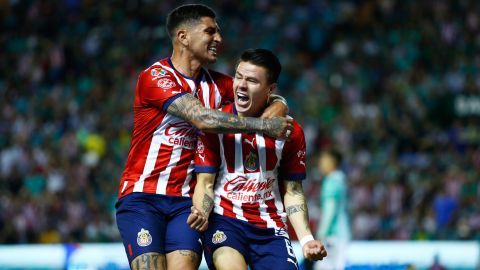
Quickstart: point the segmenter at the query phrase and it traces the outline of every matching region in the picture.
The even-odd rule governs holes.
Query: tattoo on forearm
[[[304,204],[296,204],[298,205],[294,205],[287,207],[286,212],[288,216],[289,216],[295,213],[299,212],[303,212],[307,211],[306,205]]]
[[[287,187],[286,189],[289,194],[295,196],[300,196],[304,197],[303,188],[301,182],[289,181],[287,183]]]
[[[204,194],[204,196],[202,202],[202,209],[205,214],[209,214],[213,206],[214,202],[213,198],[208,195],[209,194]]]
[[[205,130],[207,131],[219,133],[231,133],[254,132],[264,132],[271,136],[278,137],[282,136],[285,128],[285,124],[282,118],[263,119],[248,117],[241,117],[231,114],[215,110],[205,108],[198,99],[191,95],[186,94],[174,101],[167,109],[168,113],[175,115],[187,121],[192,122],[196,120],[204,122]]]
[[[303,215],[303,220],[307,229],[309,229],[309,221],[308,208],[305,199],[301,182],[294,182],[292,181],[287,183],[287,192],[289,195],[297,197],[298,199],[301,203],[299,204],[292,205],[286,208],[286,212],[288,216],[289,216],[298,212],[301,212]]]
[[[179,250],[179,252],[182,256],[189,257],[193,263],[198,263],[199,261],[199,257],[197,253],[193,251],[189,250]]]
[[[157,270],[165,269],[165,258],[163,255],[156,253],[147,253],[139,256],[135,258],[132,262],[132,269],[137,270],[149,269],[153,269]]]

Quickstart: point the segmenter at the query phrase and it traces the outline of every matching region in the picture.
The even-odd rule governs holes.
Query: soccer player
[[[219,132],[264,132],[274,137],[285,137],[292,126],[291,121],[280,117],[265,119],[246,117],[240,117],[215,110],[222,104],[233,100],[232,78],[204,68],[208,64],[216,61],[219,47],[222,41],[218,25],[215,20],[215,13],[208,7],[201,5],[186,5],[177,8],[170,13],[167,19],[167,29],[173,43],[173,53],[171,57],[158,61],[141,73],[138,79],[134,103],[134,127],[130,151],[119,187],[119,199],[116,205],[117,213],[117,225],[124,243],[125,249],[132,269],[196,269],[201,259],[202,247],[199,233],[185,224],[192,205],[191,197],[196,181],[193,173],[194,165],[193,161],[198,131]],[[275,102],[269,107],[270,115],[283,114],[287,106],[279,102]]]
[[[350,231],[347,210],[347,182],[345,174],[339,169],[342,161],[342,156],[336,149],[328,149],[321,152],[318,166],[320,171],[324,177],[321,190],[321,206],[322,214],[318,231],[317,236],[325,241],[329,252],[328,258],[323,262],[318,264],[320,269],[330,269],[339,270],[344,269],[346,260],[346,250],[348,242],[350,239]]]
[[[318,260],[326,256],[326,252],[320,241],[314,239],[309,227],[307,206],[302,187],[302,180],[306,177],[305,158],[305,141],[303,131],[299,124],[295,122],[290,141],[274,138],[262,132],[247,132],[232,134],[205,134],[199,137],[195,159],[195,170],[197,174],[197,183],[193,197],[194,206],[188,221],[191,227],[201,231],[206,230],[204,235],[205,255],[210,269],[247,269],[247,264],[253,269],[299,269],[286,229],[287,215],[303,247],[303,255],[308,259]],[[241,56],[236,71],[234,79],[235,102],[222,107],[222,111],[245,117],[253,117],[260,116],[265,108],[269,97],[274,91],[281,67],[277,58],[272,52],[262,49],[246,50]],[[213,213],[208,222],[199,216],[209,216],[213,207]]]

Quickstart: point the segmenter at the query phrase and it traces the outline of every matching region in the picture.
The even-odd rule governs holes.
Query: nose
[[[214,36],[214,41],[220,44],[222,43],[223,39],[219,31],[218,30]]]
[[[238,86],[242,89],[247,89],[247,83],[245,79],[240,79],[238,83]]]

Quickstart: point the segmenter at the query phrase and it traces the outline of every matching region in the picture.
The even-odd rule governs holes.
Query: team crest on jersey
[[[151,70],[151,74],[152,76],[157,78],[159,77],[163,77],[167,75],[167,73],[164,69],[160,68],[154,68],[152,69]]]
[[[219,244],[225,241],[227,238],[226,234],[222,231],[217,230],[213,235],[212,238],[212,243],[215,244]]]
[[[140,232],[138,232],[137,237],[137,244],[142,247],[144,247],[150,245],[152,242],[152,237],[149,232],[149,231],[142,228]]]
[[[168,89],[172,88],[177,84],[170,79],[168,78],[162,78],[157,81],[157,86],[165,90]]]
[[[246,157],[244,162],[244,166],[246,170],[250,172],[255,171],[258,169],[259,163],[257,155],[252,152],[250,152]]]

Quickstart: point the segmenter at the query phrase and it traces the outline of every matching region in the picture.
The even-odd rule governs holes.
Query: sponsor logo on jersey
[[[259,165],[259,163],[257,155],[252,152],[250,152],[246,157],[244,162],[244,166],[247,171],[252,172],[257,170]]]
[[[162,90],[167,90],[172,88],[176,86],[176,83],[169,78],[162,78],[157,81],[157,85],[158,87],[164,89]]]
[[[226,234],[222,231],[216,230],[212,237],[212,243],[215,244],[219,244],[225,241],[227,238]]]
[[[193,126],[186,122],[182,121],[183,122],[169,123],[165,130],[165,134],[168,139],[168,143],[172,145],[179,145],[185,148],[190,149],[195,149],[197,142],[197,130]]]
[[[274,197],[273,186],[275,178],[270,177],[265,180],[260,181],[256,178],[249,179],[249,178],[242,176],[237,176],[227,181],[224,185],[224,190],[226,194],[227,199],[232,200],[246,202],[254,202],[271,199]]]
[[[158,79],[158,78],[166,76],[168,74],[164,69],[160,68],[152,68],[150,72],[153,77],[156,77],[153,79]]]
[[[140,232],[138,232],[137,237],[137,244],[142,247],[144,247],[150,245],[152,242],[152,237],[149,232],[149,231],[142,228]]]

